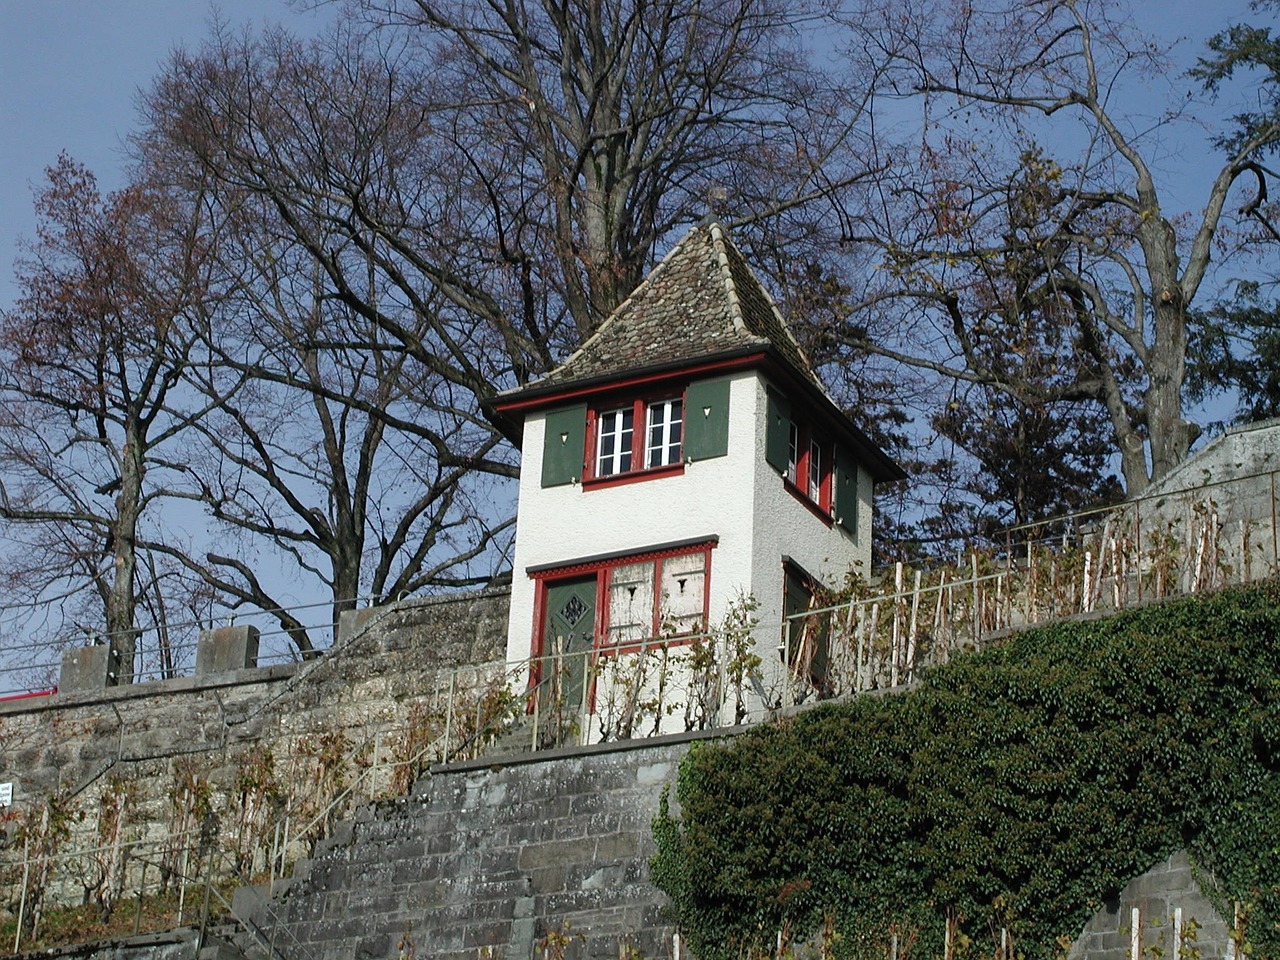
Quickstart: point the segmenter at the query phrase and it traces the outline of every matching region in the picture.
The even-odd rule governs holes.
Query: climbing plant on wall
[[[883,956],[892,937],[902,954],[940,955],[947,936],[953,956],[990,956],[1003,928],[1017,956],[1056,957],[1097,908],[1132,878],[1178,849],[1188,848],[1229,921],[1234,901],[1243,904],[1245,948],[1255,956],[1280,957],[1280,585],[1270,584],[1154,606],[1096,621],[1061,624],[1026,632],[1005,646],[936,668],[910,693],[826,706],[723,742],[699,745],[683,762],[677,788],[678,816],[665,807],[655,822],[654,880],[669,896],[686,940],[702,960],[735,960],[776,945],[780,930],[799,940],[825,930],[837,957]]]

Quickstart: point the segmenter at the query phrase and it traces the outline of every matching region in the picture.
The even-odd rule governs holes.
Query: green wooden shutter
[[[781,473],[785,474],[789,465],[790,426],[790,406],[786,400],[769,390],[767,394],[766,461]]]
[[[572,483],[582,479],[585,447],[586,405],[580,405],[571,408],[553,411],[547,414],[542,466],[542,486],[547,487]]]
[[[692,382],[686,390],[684,407],[685,427],[683,455],[686,459],[696,461],[725,456],[728,451],[728,439],[730,382],[726,379]]]
[[[838,444],[835,449],[835,465],[833,479],[833,515],[836,522],[853,534],[857,534],[857,516],[859,507],[858,494],[858,467],[848,450]]]

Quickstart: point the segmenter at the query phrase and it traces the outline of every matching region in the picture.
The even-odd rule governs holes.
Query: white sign
[[[10,781],[5,783],[0,783],[0,807],[6,807],[12,805],[13,791],[13,785]]]

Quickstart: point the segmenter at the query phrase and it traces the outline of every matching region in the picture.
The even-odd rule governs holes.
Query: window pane
[[[648,405],[648,439],[646,449],[646,467],[656,467],[679,463],[681,456],[682,424],[682,400],[676,399]]]
[[[628,564],[614,568],[611,574],[609,592],[609,621],[608,642],[612,645],[624,644],[653,637],[655,562]]]
[[[815,503],[819,503],[821,498],[821,486],[823,465],[821,448],[817,442],[811,442],[809,454],[808,485],[808,495]]]
[[[617,410],[601,412],[598,421],[596,476],[606,476],[628,471],[631,467],[631,450],[634,413],[632,407]]]
[[[680,634],[705,629],[705,595],[706,573],[705,553],[700,552],[664,559],[662,565],[661,619],[664,627],[670,627]]]
[[[799,481],[798,471],[800,455],[799,431],[797,426],[793,421],[789,426],[788,459],[787,476],[792,482],[798,485]]]

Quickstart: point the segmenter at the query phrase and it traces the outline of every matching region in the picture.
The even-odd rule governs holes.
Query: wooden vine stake
[[[869,628],[870,648],[868,651],[868,660],[867,664],[868,676],[867,687],[869,687],[871,678],[875,672],[873,667],[875,646],[878,633],[879,607],[879,603],[877,602],[872,604],[870,625]]]
[[[908,683],[913,678],[917,649],[918,615],[921,595],[921,588],[922,572],[917,569],[914,576],[914,582],[908,638],[908,647],[905,666]]]
[[[850,673],[848,661],[851,650],[850,638],[854,630],[855,604],[851,600],[846,614],[844,627],[842,635],[843,653],[843,681],[847,684]],[[833,611],[830,615],[834,623],[835,612]],[[855,690],[856,688],[856,674],[855,676]]]
[[[864,657],[866,652],[867,632],[866,602],[858,604],[856,644],[856,656],[854,684],[856,693],[865,689],[863,672]]]
[[[948,611],[944,604],[948,574],[945,568],[941,572],[935,605],[933,629],[933,635],[934,657],[935,661],[942,659],[938,645],[939,639],[943,638],[944,616]]]
[[[903,599],[903,561],[897,561],[895,568],[895,581],[894,614],[892,628],[891,645],[890,682],[891,687],[898,687],[899,679],[901,632],[902,609]]]
[[[980,598],[978,574],[978,563],[976,551],[972,551],[971,558],[972,594],[971,627],[972,633],[971,640],[976,647],[981,630],[980,609]]]

